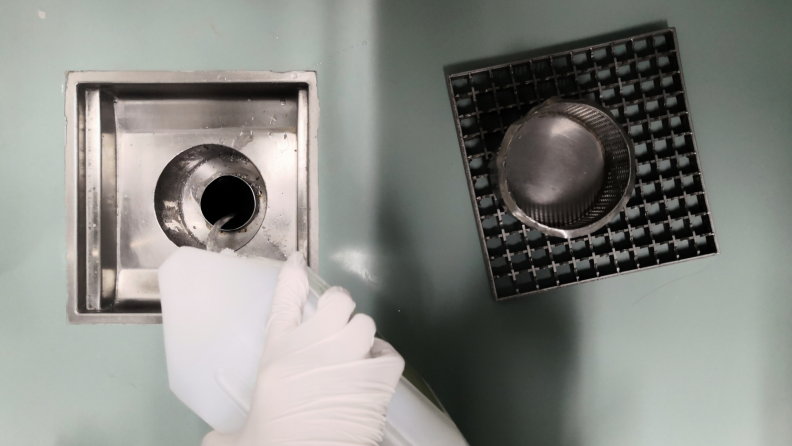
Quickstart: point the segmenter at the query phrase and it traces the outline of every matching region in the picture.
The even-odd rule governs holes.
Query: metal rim
[[[208,236],[213,226],[204,216],[200,204],[203,193],[209,184],[221,177],[232,176],[240,179],[250,187],[256,201],[253,215],[245,224],[236,229],[222,230],[218,244],[222,248],[237,250],[246,245],[255,235],[262,224],[266,213],[267,193],[262,176],[252,161],[240,152],[231,148],[215,144],[203,144],[189,149],[176,156],[166,167],[160,175],[154,195],[154,205],[157,218],[161,228],[169,239],[179,246],[190,246],[198,248],[205,248]]]
[[[549,235],[567,239],[589,234],[599,229],[608,223],[623,209],[633,193],[636,179],[635,152],[632,140],[622,127],[613,118],[609,110],[591,101],[576,99],[563,99],[558,97],[549,99],[533,108],[523,117],[512,124],[508,129],[502,142],[496,158],[495,173],[498,183],[495,189],[499,199],[501,199],[509,212],[526,225]],[[585,226],[573,228],[561,228],[549,226],[539,222],[525,213],[517,204],[509,191],[505,171],[505,165],[511,143],[515,135],[522,125],[545,108],[556,103],[575,103],[587,106],[595,109],[602,113],[619,131],[626,145],[629,156],[629,177],[621,198],[609,212],[599,219]]]

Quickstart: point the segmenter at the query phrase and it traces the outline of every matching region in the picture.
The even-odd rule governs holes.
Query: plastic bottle
[[[263,258],[241,258],[231,254],[215,253],[183,246],[159,267],[159,282],[162,307],[164,338],[170,388],[179,399],[214,429],[223,433],[235,432],[242,427],[249,411],[260,358],[263,349],[270,304],[282,262]],[[467,446],[464,438],[439,404],[433,404],[431,391],[422,394],[418,387],[428,389],[422,381],[417,386],[402,376],[387,412],[383,446]],[[319,297],[329,286],[309,269],[309,282],[311,290],[304,313],[304,320],[313,314]]]

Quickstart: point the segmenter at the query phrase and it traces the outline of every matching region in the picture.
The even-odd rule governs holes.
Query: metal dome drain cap
[[[510,212],[528,226],[554,236],[570,238],[590,233],[605,225],[621,210],[633,191],[636,176],[633,143],[608,112],[590,101],[551,99],[531,110],[527,115],[510,126],[505,136],[496,161],[499,195]]]

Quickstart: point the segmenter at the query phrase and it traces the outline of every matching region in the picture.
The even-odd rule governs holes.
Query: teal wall
[[[773,445],[792,444],[792,276],[789,265],[792,192],[792,3],[715,1],[405,1],[107,1],[1,0],[0,5],[0,383],[0,445],[197,445],[208,428],[168,392],[160,326],[70,326],[66,325],[63,83],[66,70],[317,70],[321,105],[320,152],[321,270],[328,282],[349,287],[363,310],[374,315],[383,334],[425,375],[473,446],[482,445]],[[563,289],[516,301],[493,303],[489,292],[443,77],[443,67],[467,61],[540,49],[639,27],[666,26],[677,29],[700,155],[722,253],[718,256]]]

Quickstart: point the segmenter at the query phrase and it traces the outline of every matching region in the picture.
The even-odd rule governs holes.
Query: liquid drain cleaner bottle
[[[274,293],[282,262],[263,258],[241,258],[232,253],[217,253],[182,246],[159,268],[159,283],[161,298],[165,347],[170,388],[179,399],[214,429],[222,433],[232,433],[240,429],[247,417],[256,380],[260,357],[263,350],[271,298]],[[387,413],[383,446],[467,446],[464,438],[437,401],[426,384],[407,365],[393,396]],[[303,319],[310,317],[315,311],[318,298],[329,286],[308,268],[310,292]]]

